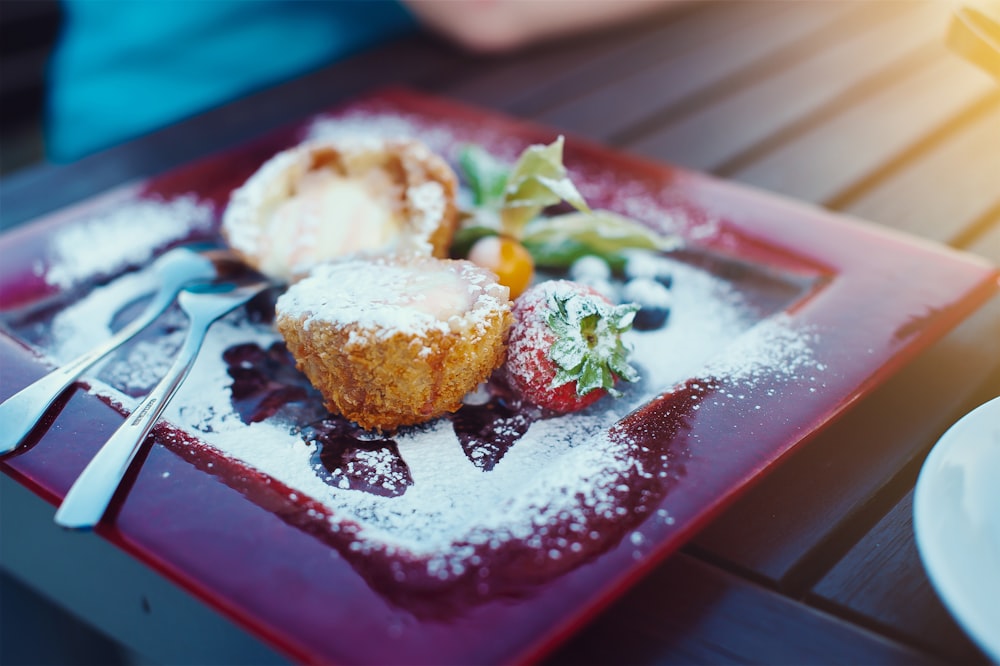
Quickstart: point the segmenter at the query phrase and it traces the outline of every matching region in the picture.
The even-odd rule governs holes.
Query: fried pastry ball
[[[417,424],[459,409],[463,397],[488,378],[505,358],[505,337],[512,320],[508,288],[499,284],[494,273],[463,260],[445,260],[413,255],[353,257],[316,267],[309,276],[292,285],[278,300],[276,324],[299,368],[324,396],[327,408],[369,429],[390,431],[400,426]]]
[[[247,264],[278,281],[289,282],[304,276],[313,266],[345,255],[362,252],[381,253],[401,252],[446,257],[457,223],[456,176],[447,163],[419,142],[405,139],[369,139],[327,139],[310,141],[276,154],[259,168],[244,185],[233,192],[222,220],[222,233],[228,244]]]

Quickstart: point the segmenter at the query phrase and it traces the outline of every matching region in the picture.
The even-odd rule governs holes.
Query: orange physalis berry
[[[531,283],[534,275],[534,263],[532,257],[522,244],[511,238],[500,236],[487,236],[478,240],[469,251],[468,259],[474,263],[491,270],[498,275],[499,282],[510,289],[510,298],[514,299],[526,290]]]

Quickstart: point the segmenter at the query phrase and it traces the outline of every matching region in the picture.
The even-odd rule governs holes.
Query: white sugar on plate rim
[[[213,218],[213,206],[200,202],[192,194],[168,200],[141,198],[122,203],[109,212],[92,216],[63,228],[50,240],[48,266],[43,274],[49,284],[65,289],[85,279],[102,275],[111,275],[128,267],[142,265],[151,259],[156,249],[189,236],[193,231],[210,229]]]

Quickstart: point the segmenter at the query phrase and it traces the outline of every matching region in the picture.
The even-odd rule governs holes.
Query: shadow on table
[[[0,573],[0,663],[9,665],[96,666],[123,666],[143,663],[134,654],[49,601],[6,573]]]

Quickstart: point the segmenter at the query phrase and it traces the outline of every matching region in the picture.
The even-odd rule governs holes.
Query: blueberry
[[[642,306],[635,316],[633,323],[633,329],[640,331],[647,331],[656,330],[664,326],[669,316],[669,308],[665,308]]]
[[[640,308],[635,317],[633,324],[634,330],[645,331],[659,329],[665,325],[670,311],[671,295],[667,288],[658,280],[646,277],[640,277],[629,280],[624,286],[622,293],[623,302],[632,302],[638,304]]]
[[[600,257],[593,255],[587,255],[577,258],[570,267],[568,272],[571,280],[579,282],[588,283],[599,280],[604,281],[608,281],[611,277],[611,269],[607,262]]]
[[[646,250],[635,250],[627,253],[624,269],[625,277],[629,280],[643,278],[657,281],[664,287],[668,288],[672,285],[671,260],[657,253]]]

